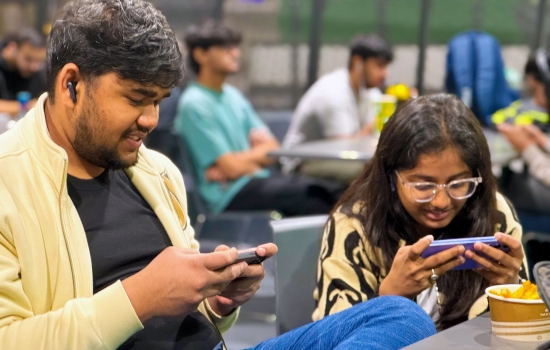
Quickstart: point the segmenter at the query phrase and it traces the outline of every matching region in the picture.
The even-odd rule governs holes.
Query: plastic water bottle
[[[21,91],[17,93],[16,97],[17,101],[21,104],[22,108],[21,111],[17,117],[16,115],[16,119],[20,119],[21,118],[27,113],[28,109],[28,103],[31,99],[31,95],[30,92],[26,91]]]
[[[22,91],[17,93],[16,97],[17,101],[21,104],[22,108],[18,115],[12,118],[9,114],[4,113],[0,113],[0,134],[15,126],[16,121],[24,117],[28,110],[28,103],[31,99],[31,94],[27,91]]]
[[[461,91],[461,95],[460,98],[465,105],[470,108],[472,108],[473,96],[472,91],[473,90],[468,87],[464,87]]]

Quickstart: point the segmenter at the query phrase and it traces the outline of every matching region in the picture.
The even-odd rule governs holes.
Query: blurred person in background
[[[493,115],[493,120],[497,124],[497,128],[509,141],[512,145],[521,155],[527,166],[530,175],[550,187],[550,142],[548,137],[542,130],[548,130],[548,99],[544,81],[550,78],[548,53],[544,50],[539,49],[535,54],[531,55],[525,67],[526,82],[533,97],[524,100],[524,106],[530,106],[529,110],[524,109],[517,116],[505,115],[507,108],[499,115]]]
[[[267,167],[275,162],[267,153],[279,148],[279,143],[256,113],[248,100],[235,88],[225,82],[228,75],[236,73],[239,69],[241,33],[213,19],[188,29],[185,39],[189,55],[189,65],[196,74],[196,80],[188,85],[180,100],[175,124],[177,131],[188,148],[195,171],[200,193],[212,212],[239,210],[277,210],[286,216],[328,213],[343,192],[345,186],[328,181],[313,179],[298,175],[292,176],[280,176],[272,174]]]
[[[352,138],[371,134],[374,130],[375,112],[372,102],[382,95],[380,89],[383,85],[388,73],[388,65],[393,61],[393,51],[386,41],[376,35],[361,35],[352,40],[347,68],[342,68],[323,76],[309,88],[296,107],[288,132],[283,142],[283,148],[291,148],[298,144],[318,140]],[[312,176],[323,177],[340,180],[348,183],[359,174],[365,164],[361,162],[346,161],[345,165],[338,161],[310,161],[303,163],[299,171]],[[300,163],[299,159],[283,158],[281,162],[285,173],[294,170]]]
[[[42,93],[46,91],[44,64],[46,57],[46,40],[44,36],[32,28],[25,28],[13,33],[6,35],[0,46],[0,113],[5,113],[14,117],[33,107],[37,99]],[[20,95],[22,92],[25,96]]]
[[[550,186],[550,144],[549,137],[534,125],[512,125],[503,123],[498,125],[497,128],[508,140],[512,145],[520,154],[522,158],[526,163],[529,174],[547,186]]]
[[[529,125],[533,124],[543,129],[548,129],[548,124],[550,120],[547,110],[547,104],[543,79],[543,76],[536,62],[537,56],[534,54],[529,57],[524,69],[524,75],[525,83],[529,96],[513,102],[510,106],[499,110],[494,113],[491,118],[492,122],[497,125],[504,123],[515,125]]]

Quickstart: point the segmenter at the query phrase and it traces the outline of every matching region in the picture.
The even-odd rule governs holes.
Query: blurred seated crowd
[[[31,28],[26,28],[19,31],[5,35],[0,45],[0,113],[8,114],[12,117],[20,116],[35,105],[37,99],[46,89],[46,78],[44,69],[44,65],[46,57],[46,39],[42,34]]]
[[[253,349],[399,349],[488,311],[484,290],[491,285],[516,284],[529,279],[534,257],[523,247],[524,223],[516,211],[514,198],[501,180],[494,176],[485,129],[498,129],[524,162],[518,171],[550,191],[550,144],[548,136],[550,85],[549,56],[543,49],[531,54],[524,69],[528,95],[515,101],[513,92],[507,96],[509,104],[486,112],[475,87],[465,94],[416,95],[415,89],[400,85],[383,90],[394,52],[388,42],[373,34],[356,36],[350,43],[348,65],[319,78],[300,99],[281,144],[244,94],[226,80],[240,69],[242,33],[214,19],[191,26],[185,33],[186,58],[163,14],[143,0],[78,0],[68,3],[55,17],[48,39],[31,28],[6,35],[0,47],[0,115],[4,124],[0,145],[0,199],[0,347],[30,349],[225,349],[223,334],[236,322],[240,308],[256,294],[265,275],[264,265],[240,262],[238,252],[221,241],[212,253],[198,253],[200,238],[195,236],[184,175],[190,177],[210,213],[276,210],[284,218],[326,214],[315,279],[313,322],[256,345]],[[274,157],[269,153],[318,141],[351,140],[362,138],[378,140],[373,159],[337,161]],[[436,239],[492,237],[510,249],[505,251],[477,241],[470,250],[460,244],[429,256],[423,254]],[[256,258],[272,258],[279,251],[275,244],[267,242],[254,248]],[[189,168],[179,170],[173,156],[182,151]],[[450,86],[460,86],[459,77]],[[381,115],[388,105],[391,113]]]

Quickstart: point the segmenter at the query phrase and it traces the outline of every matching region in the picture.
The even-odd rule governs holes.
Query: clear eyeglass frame
[[[404,181],[397,171],[394,171],[401,182],[405,187],[409,188],[409,192],[412,199],[419,203],[427,203],[432,201],[436,197],[442,187],[449,197],[457,200],[461,200],[466,199],[472,196],[475,192],[477,188],[478,184],[482,183],[482,177],[475,177],[450,181],[449,183],[443,184],[438,184],[434,182],[408,182]],[[465,195],[460,196],[456,196],[452,194],[450,189],[454,186],[459,185],[465,183],[470,183],[472,187],[468,189],[469,193],[468,191]],[[413,188],[417,189],[420,187],[430,187],[433,186],[433,190],[428,190],[432,192],[429,197],[423,198],[417,198],[413,193]],[[430,192],[426,191],[427,195]]]

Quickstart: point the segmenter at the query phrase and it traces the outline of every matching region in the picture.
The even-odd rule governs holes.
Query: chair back
[[[270,223],[273,230],[275,244],[280,248],[275,258],[276,317],[277,332],[279,335],[310,322],[315,306],[313,294],[316,284],[316,271],[324,225],[328,219],[328,215],[320,215],[278,220]]]
[[[271,132],[281,144],[289,128],[292,119],[293,111],[291,110],[284,110],[276,111],[262,110],[257,113],[266,124]]]
[[[192,224],[195,224],[198,216],[207,214],[209,211],[206,204],[200,195],[196,181],[196,172],[195,170],[189,154],[183,141],[178,135],[172,134],[176,146],[171,158],[174,163],[179,169],[183,176],[186,187],[187,197],[188,195],[189,214]]]

